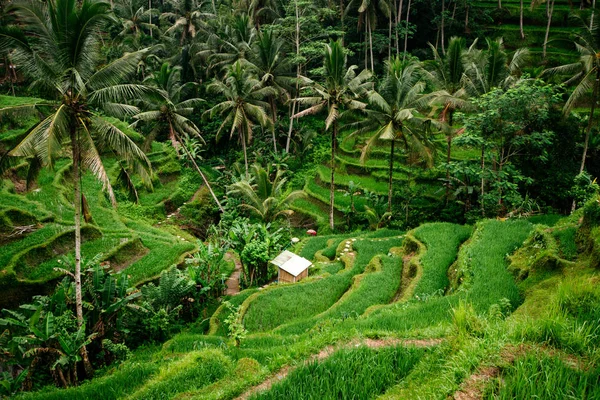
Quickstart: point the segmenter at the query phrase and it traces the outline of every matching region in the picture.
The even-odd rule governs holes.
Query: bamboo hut
[[[278,282],[283,283],[295,283],[308,276],[308,269],[312,264],[310,261],[287,250],[285,250],[270,262],[278,267]]]

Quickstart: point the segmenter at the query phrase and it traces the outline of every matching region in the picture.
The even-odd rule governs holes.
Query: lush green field
[[[387,388],[406,376],[418,360],[423,355],[423,350],[411,348],[399,347],[385,348],[374,350],[364,347],[351,350],[340,350],[322,362],[314,362],[295,370],[283,381],[276,384],[268,391],[250,399],[317,399],[362,399],[372,398],[381,393]]]

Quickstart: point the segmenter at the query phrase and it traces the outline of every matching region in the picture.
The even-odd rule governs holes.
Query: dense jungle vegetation
[[[599,177],[600,18],[595,1],[351,0],[140,0],[0,0],[0,398],[42,399],[600,399],[600,194]],[[278,270],[269,262],[286,248],[313,262],[305,279],[293,284],[278,282]]]

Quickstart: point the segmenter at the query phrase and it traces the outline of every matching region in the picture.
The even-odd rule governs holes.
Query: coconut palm
[[[202,12],[201,13],[199,3],[195,0],[169,0],[173,8],[173,12],[169,12],[163,13],[160,17],[161,21],[164,21],[172,25],[165,31],[165,35],[178,37],[181,46],[187,45],[196,35],[198,31],[198,27],[201,22]]]
[[[428,165],[432,165],[435,146],[430,137],[428,128],[432,121],[419,115],[418,109],[426,106],[430,99],[431,95],[424,95],[426,84],[422,77],[421,66],[418,60],[410,58],[404,61],[397,57],[386,62],[387,73],[377,91],[371,91],[368,96],[369,106],[365,111],[366,117],[358,122],[350,125],[357,129],[351,134],[356,135],[367,133],[371,135],[362,150],[360,159],[363,164],[366,160],[373,146],[380,141],[390,141],[390,148],[388,186],[388,206],[387,211],[391,213],[393,184],[394,153],[396,142],[400,142],[407,152],[417,155]]]
[[[206,177],[185,145],[184,140],[190,137],[196,137],[203,141],[200,130],[193,121],[188,118],[192,115],[194,108],[205,100],[198,98],[183,99],[185,93],[194,83],[188,83],[184,85],[179,84],[181,70],[179,66],[171,68],[168,63],[163,63],[160,70],[144,81],[158,89],[157,95],[149,96],[143,101],[145,111],[134,115],[134,126],[141,122],[152,124],[153,128],[145,140],[144,147],[147,150],[151,148],[151,143],[162,136],[169,139],[176,151],[182,150],[193,164],[222,213],[223,209]]]
[[[195,57],[205,61],[207,65],[206,67],[209,72],[214,72],[227,71],[227,67],[239,60],[247,60],[254,55],[253,48],[256,35],[256,31],[249,16],[245,13],[240,15],[235,15],[232,22],[224,16],[222,16],[216,20],[207,36],[207,40],[203,43],[198,43],[194,51]]]
[[[277,121],[277,106],[276,101],[280,99],[285,102],[289,97],[288,93],[292,90],[293,77],[290,73],[290,63],[282,57],[282,49],[284,42],[270,30],[259,31],[256,43],[256,50],[250,60],[264,86],[272,87],[277,91],[275,95],[268,96],[268,100],[271,110],[271,117],[275,128]],[[275,131],[273,128],[273,142],[275,154],[277,152]]]
[[[468,49],[464,55],[464,85],[469,94],[473,96],[480,96],[491,91],[492,89],[497,87],[505,89],[514,84],[518,79],[522,67],[529,55],[529,50],[526,48],[519,48],[510,57],[504,46],[502,37],[495,40],[486,39],[487,48],[483,50],[474,48],[478,42],[474,42]]]
[[[357,9],[358,15],[358,30],[363,23],[365,27],[365,38],[368,37],[368,46],[370,54],[370,61],[371,71],[374,71],[373,40],[372,35],[373,30],[376,29],[377,23],[377,15],[378,11],[382,12],[384,16],[389,18],[391,14],[390,6],[388,1],[382,0],[374,1],[376,0],[351,0],[346,7],[345,13],[347,14],[352,10]],[[368,68],[368,57],[365,56],[365,68]]]
[[[465,55],[466,62],[465,67],[464,82],[466,90],[473,96],[477,97],[489,92],[496,88],[500,88],[505,89],[517,82],[521,67],[523,63],[527,58],[529,54],[528,49],[524,48],[517,49],[510,58],[504,48],[502,37],[495,40],[486,39],[487,49],[483,50],[474,49],[476,43],[473,44]],[[485,168],[485,139],[481,144],[481,182],[480,195],[482,199],[484,195],[485,175],[483,172]],[[481,205],[482,215],[485,215],[484,203],[482,200]]]
[[[446,157],[447,166],[446,171],[446,196],[448,199],[450,186],[449,184],[450,176],[449,164],[451,159],[452,141],[455,134],[453,127],[453,117],[456,110],[465,108],[469,106],[468,94],[464,86],[465,62],[465,57],[470,49],[466,49],[466,42],[465,38],[453,37],[449,41],[447,50],[445,55],[441,55],[433,45],[429,44],[434,56],[433,60],[425,63],[431,71],[430,76],[437,91],[432,94],[434,104],[440,105],[443,108],[439,115],[439,120],[447,125],[444,128],[446,135],[447,146]]]
[[[73,162],[72,169],[72,182],[74,187],[75,259],[76,312],[78,324],[83,324],[81,284],[81,210],[82,200],[80,182],[81,169],[87,168],[101,181],[112,203],[116,204],[110,181],[101,159],[101,151],[110,149],[129,162],[146,181],[150,181],[150,164],[144,153],[118,128],[103,117],[99,110],[118,116],[133,115],[138,109],[124,103],[129,98],[143,96],[149,92],[145,86],[133,84],[120,84],[126,77],[135,72],[143,52],[130,53],[97,71],[103,60],[100,50],[102,30],[109,19],[110,4],[95,0],[84,0],[81,4],[74,0],[49,0],[45,2],[31,1],[15,3],[15,12],[18,18],[19,29],[0,28],[0,50],[12,48],[15,62],[34,80],[34,84],[51,98],[46,104],[52,107],[52,113],[32,128],[24,139],[9,152],[9,156],[34,158],[43,165],[52,166],[56,157],[64,153],[65,147],[69,147]],[[14,114],[35,112],[36,105],[3,108],[0,113]],[[84,362],[88,359],[84,349]]]
[[[580,55],[579,60],[576,62],[560,66],[546,70],[544,74],[554,75],[555,74],[568,76],[565,85],[577,84],[563,107],[563,111],[565,115],[569,114],[573,109],[577,102],[589,94],[590,89],[592,93],[589,116],[587,123],[584,147],[580,169],[581,174],[585,168],[587,153],[590,140],[590,135],[594,119],[594,114],[598,100],[598,95],[600,88],[600,27],[598,22],[594,22],[591,30],[587,24],[582,23],[582,33],[576,36],[575,46]]]
[[[119,35],[122,36],[132,35],[135,40],[139,40],[140,35],[147,30],[152,35],[152,31],[157,29],[157,26],[152,23],[152,17],[160,12],[156,9],[146,9],[143,7],[137,7],[137,3],[132,0],[129,0],[115,4],[114,13],[121,19],[123,28]]]
[[[246,177],[249,171],[247,152],[247,146],[252,139],[252,126],[270,127],[273,123],[267,114],[268,104],[264,99],[277,94],[276,90],[271,87],[265,87],[254,75],[250,69],[239,60],[230,66],[224,81],[215,80],[208,87],[207,91],[224,96],[226,100],[206,111],[203,115],[213,117],[218,114],[223,120],[217,132],[217,140],[223,132],[228,127],[231,138],[236,132],[243,147]]]
[[[334,197],[335,151],[337,139],[338,125],[340,114],[343,110],[361,110],[366,108],[366,103],[360,100],[372,87],[370,80],[372,73],[365,69],[360,74],[356,74],[357,66],[346,67],[346,59],[343,46],[339,40],[326,45],[324,61],[324,84],[317,83],[306,77],[300,77],[305,89],[309,91],[309,95],[297,99],[298,103],[308,105],[308,108],[294,115],[293,118],[319,113],[326,109],[328,114],[325,123],[326,130],[331,130],[331,166],[330,203],[330,229],[334,230]]]
[[[293,201],[299,198],[306,196],[305,192],[301,190],[292,191],[286,188],[287,180],[285,176],[285,171],[279,168],[272,172],[269,167],[266,169],[256,163],[252,165],[251,178],[238,181],[229,186],[227,194],[240,196],[244,201],[242,206],[266,223],[271,222],[282,216],[288,216],[294,213],[289,208]]]

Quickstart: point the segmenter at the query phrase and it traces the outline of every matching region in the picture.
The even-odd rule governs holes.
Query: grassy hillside
[[[118,209],[112,207],[99,182],[89,173],[84,174],[81,180],[91,219],[82,229],[82,253],[84,260],[102,254],[101,258],[117,271],[126,270],[133,284],[139,284],[156,278],[163,269],[182,262],[184,257],[196,249],[195,238],[179,229],[166,218],[191,198],[201,185],[201,179],[190,170],[183,169],[168,146],[156,145],[149,157],[153,163],[155,178],[151,187],[138,186],[140,204],[130,203],[124,190],[117,185],[118,165],[114,159],[105,159],[105,166],[113,181],[118,199]],[[29,171],[28,164],[24,163],[11,168],[0,182],[0,288],[4,293],[0,298],[0,308],[11,306],[27,300],[33,295],[45,292],[53,288],[55,280],[63,274],[55,269],[65,267],[63,262],[73,255],[74,239],[71,170],[71,160],[63,158],[58,160],[52,169],[42,169],[32,187],[26,190],[26,183]],[[3,121],[0,142],[6,146],[24,134],[36,120]],[[5,97],[0,97],[0,106],[19,105],[36,99]],[[120,128],[125,130],[132,138],[138,139],[139,135],[121,122]]]
[[[78,388],[40,392],[19,396],[23,399],[78,399],[159,398],[184,399],[281,398],[283,392],[290,398],[342,398],[351,398],[350,392],[369,399],[445,398],[472,393],[478,398],[597,398],[600,291],[596,284],[600,276],[588,263],[588,253],[572,254],[576,233],[591,240],[588,216],[581,227],[576,217],[559,220],[547,218],[552,227],[523,220],[485,220],[472,227],[441,223],[426,224],[408,232],[382,231],[375,235],[362,234],[315,237],[301,242],[295,250],[317,262],[310,277],[298,284],[272,285],[263,290],[249,289],[230,299],[236,305],[242,305],[244,324],[250,333],[237,348],[226,335],[226,311],[222,306],[211,320],[210,334],[183,331],[161,346],[136,351],[131,359]],[[535,386],[526,382],[535,376]]]

